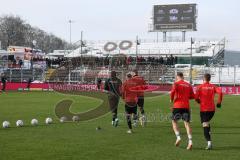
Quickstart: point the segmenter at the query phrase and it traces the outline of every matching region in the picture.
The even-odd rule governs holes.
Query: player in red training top
[[[192,130],[190,124],[190,116],[191,118],[190,111],[189,100],[194,98],[193,88],[192,88],[191,84],[190,84],[185,81],[184,82],[184,77],[182,72],[178,72],[176,77],[176,81],[173,86],[171,92],[170,96],[171,100],[174,104],[173,103],[172,118],[172,123],[173,129],[177,138],[175,145],[175,146],[179,146],[181,141],[180,133],[179,131],[178,124],[178,120],[182,119],[184,122],[186,130],[188,135],[188,140],[189,138],[187,149],[190,150],[192,149]]]
[[[219,94],[217,103],[216,107],[221,108],[222,99],[223,95],[221,89],[210,83],[211,77],[211,75],[209,74],[205,74],[204,77],[204,83],[201,85],[197,87],[196,94],[196,98],[195,96],[196,101],[200,104],[200,113],[201,121],[204,131],[204,135],[206,140],[208,144],[207,145],[206,150],[208,150],[212,149],[211,137],[210,132],[210,122],[213,117],[215,113],[215,105],[214,100],[215,94]]]
[[[127,75],[127,79],[123,84],[123,88],[122,86],[123,92],[123,98],[125,102],[125,110],[126,114],[127,122],[129,129],[127,132],[128,133],[132,133],[132,129],[131,116],[133,113],[133,120],[135,124],[137,120],[137,93],[138,92],[130,90],[134,87],[136,87],[136,83],[132,78],[132,76],[129,72]]]
[[[146,118],[144,108],[144,90],[147,89],[145,80],[144,79],[144,78],[138,75],[138,70],[136,69],[132,72],[134,72],[133,80],[137,83],[137,86],[142,88],[142,90],[139,90],[137,96],[138,96],[137,105],[139,108],[140,112],[142,116],[139,118],[140,120],[141,125],[144,126],[146,125]]]

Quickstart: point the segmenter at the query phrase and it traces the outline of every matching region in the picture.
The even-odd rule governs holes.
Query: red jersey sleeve
[[[125,99],[125,93],[126,87],[126,83],[123,83],[121,89],[122,94],[122,98]]]
[[[175,96],[176,90],[176,84],[174,83],[172,87],[172,89],[170,93],[170,97],[171,101],[173,101]]]
[[[148,89],[148,87],[146,82],[143,78],[143,84],[144,90]]]
[[[192,85],[190,85],[190,95],[189,99],[195,99],[195,96]]]
[[[195,98],[196,100],[200,99],[200,87],[199,85],[196,89]]]
[[[218,99],[217,103],[219,104],[222,103],[223,95],[221,87],[215,87],[215,93],[218,94]]]

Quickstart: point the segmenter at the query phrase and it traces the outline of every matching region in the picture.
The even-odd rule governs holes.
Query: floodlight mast
[[[191,85],[193,83],[192,78],[192,60],[193,48],[193,44],[194,42],[192,37],[191,36],[191,41],[190,54],[190,64],[189,77],[189,81]]]
[[[72,43],[72,25],[73,21],[71,20],[67,21],[69,22],[69,42],[71,46]]]
[[[71,50],[72,48],[72,26],[73,20],[70,19],[68,22],[69,24],[69,44],[70,42],[69,46],[70,45],[69,49]],[[69,71],[68,76],[68,84],[72,83],[71,82],[71,71],[70,67],[71,59],[69,59],[68,64],[68,73]]]
[[[81,56],[81,64],[83,67],[83,61],[82,60],[83,56],[82,58],[82,54],[83,40],[83,31],[81,31],[81,44],[80,48]]]
[[[138,47],[140,44],[140,42],[138,36],[136,36],[136,55],[135,62],[136,60],[135,64],[136,68],[138,64]]]

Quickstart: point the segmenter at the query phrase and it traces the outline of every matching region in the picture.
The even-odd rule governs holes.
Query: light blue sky
[[[19,15],[29,23],[42,29],[48,32],[51,32],[69,41],[69,27],[68,20],[71,19],[75,21],[73,24],[72,30],[73,34],[72,39],[73,42],[80,39],[80,31],[84,30],[84,37],[88,39],[102,40],[115,39],[133,39],[137,35],[142,38],[155,38],[157,34],[148,33],[148,25],[152,12],[152,5],[157,4],[192,3],[198,3],[198,31],[189,33],[188,36],[204,38],[221,38],[225,36],[231,39],[240,39],[240,0],[179,0],[181,1],[173,0],[1,0],[1,5],[0,14],[10,14]]]

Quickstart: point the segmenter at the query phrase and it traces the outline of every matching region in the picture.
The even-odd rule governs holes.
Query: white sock
[[[212,145],[211,141],[206,142],[208,143],[208,146],[211,146]]]
[[[177,138],[177,140],[181,140],[180,133],[179,132],[175,132],[175,134]]]
[[[192,144],[192,135],[188,135],[189,142],[187,143]]]

